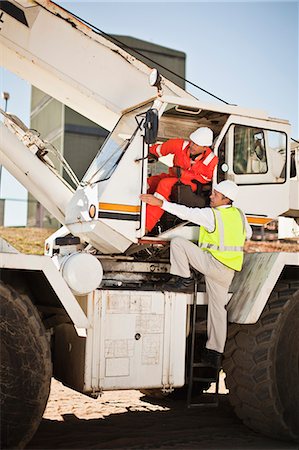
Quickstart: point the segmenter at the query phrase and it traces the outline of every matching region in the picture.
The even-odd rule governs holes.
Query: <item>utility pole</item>
[[[2,92],[2,97],[5,102],[5,104],[4,111],[7,112],[7,107],[8,101],[10,97],[10,94],[7,92]]]
[[[2,165],[0,165],[0,226],[3,226],[4,224],[5,205],[5,200],[1,199],[2,189]],[[9,92],[4,92],[3,90],[2,95],[2,97],[5,102],[4,109],[5,112],[7,112],[7,106],[10,96]]]

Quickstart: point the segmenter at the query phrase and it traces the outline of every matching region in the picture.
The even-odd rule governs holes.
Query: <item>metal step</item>
[[[201,374],[194,376],[194,369],[213,369],[209,366],[204,363],[198,362],[194,362],[196,334],[198,333],[200,327],[196,327],[196,316],[197,294],[197,289],[198,285],[195,280],[193,299],[193,311],[192,318],[190,326],[191,330],[191,342],[190,355],[189,378],[188,382],[187,405],[188,408],[197,407],[218,407],[219,403],[219,385],[220,369],[214,369],[216,371],[213,377],[210,373],[205,376],[201,376]],[[196,382],[211,383],[215,382],[215,393],[201,393],[195,398],[200,400],[192,402],[192,397],[194,397],[193,390],[193,385],[194,381]]]
[[[217,370],[216,377],[202,376],[192,376],[192,383],[189,382],[188,389],[187,406],[188,408],[197,407],[204,407],[202,406],[211,407],[219,407],[219,388],[220,370]],[[207,392],[202,392],[197,395],[192,392],[193,382],[198,382],[215,383],[215,393]],[[194,397],[194,401],[192,400]]]

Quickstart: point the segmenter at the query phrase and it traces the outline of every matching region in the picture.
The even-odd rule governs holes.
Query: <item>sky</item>
[[[131,36],[160,45],[182,51],[186,53],[186,78],[230,103],[250,108],[263,109],[272,117],[288,119],[292,126],[292,137],[297,139],[299,134],[298,125],[298,2],[279,1],[251,2],[235,1],[231,2],[201,1],[185,2],[161,1],[115,2],[68,2],[56,1],[63,7],[88,21],[107,33]],[[4,69],[0,71],[0,90],[9,92],[8,111],[17,115],[29,126],[30,96],[30,85]],[[1,198],[24,199],[20,202],[12,201],[7,202],[5,225],[22,225],[26,218],[26,191],[3,170],[2,173]],[[215,103],[213,99],[187,84],[186,89],[198,98]],[[1,97],[0,106],[4,109],[4,102]]]

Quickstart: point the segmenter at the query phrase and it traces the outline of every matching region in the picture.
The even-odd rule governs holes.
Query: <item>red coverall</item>
[[[174,154],[173,166],[180,167],[181,171],[180,181],[184,184],[190,185],[194,192],[198,186],[190,180],[196,179],[204,185],[212,180],[213,172],[218,161],[217,157],[209,147],[204,153],[198,155],[194,160],[190,156],[189,148],[191,142],[181,139],[170,139],[164,143],[152,145],[149,152],[157,157],[165,156],[169,154]],[[173,186],[180,180],[173,168],[169,168],[169,173],[163,173],[149,177],[148,182],[149,188],[148,193],[152,194],[156,193],[160,199],[169,200]],[[150,232],[164,213],[162,209],[156,206],[147,205],[146,216],[146,228]]]

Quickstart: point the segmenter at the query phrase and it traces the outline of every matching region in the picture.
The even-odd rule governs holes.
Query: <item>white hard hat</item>
[[[224,180],[219,183],[220,184],[214,184],[213,189],[222,194],[226,197],[233,201],[235,201],[237,197],[238,193],[238,186],[232,181],[228,180]]]
[[[200,127],[192,133],[191,133],[189,137],[191,141],[200,146],[211,146],[213,142],[213,132],[210,128],[206,127]]]

